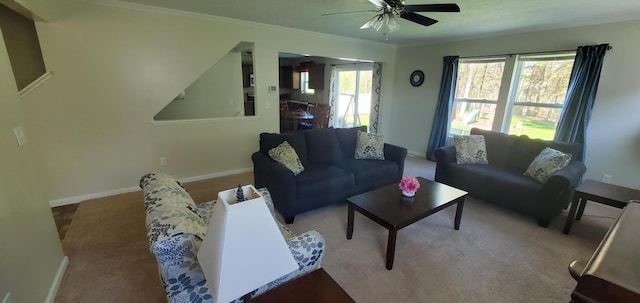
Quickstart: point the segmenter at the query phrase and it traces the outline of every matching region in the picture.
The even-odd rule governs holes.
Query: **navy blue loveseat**
[[[488,164],[456,164],[456,149],[454,145],[442,147],[434,151],[437,161],[435,181],[466,190],[470,195],[498,205],[526,214],[535,218],[540,226],[547,227],[552,219],[562,211],[570,203],[573,191],[580,183],[586,168],[582,162],[573,160],[565,167],[559,170],[547,179],[545,183],[541,183],[523,174],[534,159],[546,146],[572,155],[575,160],[582,148],[582,144],[532,139],[525,135],[518,136],[473,128],[469,131],[471,135],[483,135],[485,139]]]
[[[284,218],[287,224],[293,223],[295,215],[335,203],[343,202],[348,197],[397,182],[402,178],[407,149],[389,144],[384,144],[384,152],[385,160],[354,159],[358,130],[366,131],[366,126],[356,128],[327,128],[315,129],[289,134],[260,133],[260,150],[252,155],[254,170],[254,182],[256,187],[266,187],[271,193],[275,207]],[[305,169],[302,173],[295,175],[283,165],[275,161],[268,155],[268,151],[282,143],[286,140],[297,153]]]

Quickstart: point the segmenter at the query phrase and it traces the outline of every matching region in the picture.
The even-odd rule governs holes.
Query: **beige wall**
[[[53,77],[23,100],[26,120],[32,128],[32,142],[43,162],[45,177],[49,181],[50,199],[73,203],[77,196],[112,193],[120,189],[134,189],[140,176],[150,171],[164,171],[181,178],[205,175],[252,167],[250,154],[258,149],[258,137],[260,132],[277,132],[279,127],[278,92],[269,93],[267,86],[278,86],[278,52],[307,53],[330,57],[345,57],[387,62],[394,61],[395,49],[388,45],[232,20],[112,2],[113,7],[78,1],[79,7],[63,19],[53,23],[38,23],[37,27],[47,66],[55,72]],[[257,102],[256,117],[214,119],[200,122],[158,125],[151,124],[152,117],[182,90],[195,80],[240,41],[254,42],[254,73],[256,77],[255,93]],[[159,157],[168,157],[168,167],[159,167]],[[389,74],[393,75],[393,64],[389,64]],[[390,96],[391,86],[385,92]]]
[[[614,47],[606,55],[594,108],[588,129],[586,154],[587,178],[600,180],[603,173],[613,175],[613,183],[640,189],[640,120],[636,117],[640,109],[640,73],[640,63],[637,59],[640,40],[636,38],[640,29],[640,20],[633,21],[539,32],[500,37],[455,42],[438,45],[398,48],[396,60],[396,70],[397,76],[394,81],[394,105],[390,114],[391,126],[389,132],[392,139],[397,143],[408,147],[411,151],[424,155],[431,128],[439,90],[443,56],[458,55],[463,57],[528,52],[563,50],[574,49],[581,45],[609,43]],[[418,88],[411,87],[408,80],[411,72],[417,69],[423,70],[425,74],[425,83]]]
[[[34,154],[33,130],[22,117],[23,108],[18,94],[5,45],[0,32],[0,145],[2,152],[0,159],[0,232],[2,244],[0,246],[0,299],[5,297],[7,292],[11,292],[12,302],[45,302],[59,267],[64,262],[64,256],[49,206],[47,202],[48,193],[38,157]],[[22,147],[18,147],[12,129],[23,125],[27,141]]]
[[[54,1],[46,0],[0,0],[0,2],[7,6],[36,20],[43,21],[54,21],[64,16],[73,6],[71,1],[65,0],[58,0]]]
[[[242,115],[244,108],[241,54],[238,52],[230,52],[218,61],[194,82],[185,89],[185,94],[184,99],[173,100],[155,116],[155,120],[173,120],[190,119],[209,118],[230,117]]]

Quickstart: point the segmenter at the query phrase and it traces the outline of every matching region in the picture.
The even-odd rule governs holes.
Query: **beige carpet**
[[[576,284],[567,271],[567,266],[573,259],[588,259],[615,219],[591,217],[594,213],[617,217],[620,210],[590,203],[582,220],[575,224],[570,235],[561,233],[566,213],[554,220],[548,229],[538,227],[536,221],[473,198],[468,198],[465,206],[460,231],[453,229],[454,208],[447,209],[403,229],[398,232],[394,268],[389,272],[384,266],[386,251],[387,231],[372,221],[356,212],[353,240],[346,240],[346,205],[328,207],[296,217],[296,221],[291,227],[297,234],[313,228],[325,235],[327,246],[323,267],[357,302],[568,302],[570,294]]]
[[[346,205],[331,206],[297,216],[295,223],[290,226],[297,234],[314,228],[324,235],[327,245],[322,267],[358,302],[567,302],[575,284],[565,268],[572,259],[588,258],[613,222],[620,210],[592,203],[588,204],[583,219],[575,224],[570,235],[561,234],[566,212],[555,220],[548,229],[539,228],[534,220],[469,197],[465,206],[460,231],[453,230],[454,209],[447,209],[399,231],[397,242],[394,269],[389,271],[384,268],[387,231],[362,215],[356,214],[353,240],[346,240]],[[63,241],[64,250],[71,261],[55,302],[166,302],[153,255],[149,253],[144,224],[143,200],[140,191],[81,203]],[[186,184],[196,201],[212,200],[218,191],[251,181],[251,173],[235,176]],[[433,179],[433,163],[417,158],[409,157],[405,173]]]

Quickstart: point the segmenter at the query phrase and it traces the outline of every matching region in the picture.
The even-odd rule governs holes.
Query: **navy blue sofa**
[[[572,159],[576,159],[582,148],[582,144],[532,139],[525,135],[518,136],[472,128],[470,134],[484,136],[489,164],[456,164],[456,150],[454,145],[445,146],[436,150],[435,155],[437,162],[435,180],[467,191],[470,195],[481,199],[528,215],[536,218],[540,226],[547,227],[551,220],[557,215],[570,203],[574,189],[580,184],[583,175],[586,171],[585,165],[581,162],[573,160],[564,168],[556,172],[544,183],[540,183],[532,178],[523,175],[529,165],[546,146],[563,152],[572,154]]]
[[[254,170],[254,182],[256,187],[266,187],[271,194],[275,207],[288,224],[293,223],[295,215],[331,204],[344,202],[347,197],[397,182],[402,178],[407,149],[389,144],[384,145],[385,160],[354,159],[358,130],[366,131],[366,126],[356,128],[325,128],[308,130],[290,134],[260,133],[260,150],[252,155]],[[283,165],[273,160],[268,154],[269,150],[279,145],[286,140],[296,151],[305,169],[302,173],[295,175]]]

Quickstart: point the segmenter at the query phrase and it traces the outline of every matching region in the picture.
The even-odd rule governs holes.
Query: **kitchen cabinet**
[[[280,66],[279,73],[280,88],[295,89],[300,89],[300,69],[295,67],[287,66]],[[325,64],[308,63],[301,66],[303,70],[307,70],[309,74],[309,88],[314,89],[324,89],[324,84],[325,80],[324,73]]]
[[[324,89],[324,81],[325,83],[324,74],[324,70],[325,64],[321,64],[314,63],[306,65],[309,73],[309,88],[312,89]]]
[[[290,66],[280,66],[279,75],[280,88],[295,89],[300,89],[300,72],[296,69]]]

